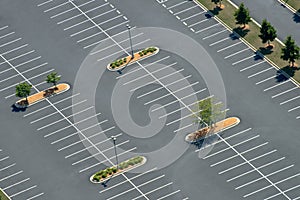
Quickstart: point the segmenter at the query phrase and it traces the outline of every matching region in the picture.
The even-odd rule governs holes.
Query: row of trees
[[[16,96],[22,98],[26,98],[26,102],[28,101],[27,98],[30,95],[31,91],[32,85],[29,84],[25,82],[23,83],[21,83],[16,86]],[[60,80],[60,76],[58,76],[56,72],[50,73],[52,74],[47,75],[46,82],[49,83],[53,84],[53,85],[55,88],[56,89],[57,82]]]
[[[295,62],[300,58],[300,49],[292,38],[291,36],[287,36],[287,37],[284,43],[286,46],[282,48],[281,53],[281,59],[282,59],[289,62],[292,66],[293,67],[295,66]],[[264,19],[261,26],[260,30],[260,34],[258,35],[262,41],[262,43],[267,43],[268,47],[272,46],[271,45],[271,42],[275,40],[277,36],[276,29],[265,19]],[[245,7],[243,3],[241,3],[239,7],[235,12],[234,15],[236,22],[236,24],[243,25],[243,29],[251,20],[251,16],[250,18],[249,10]],[[213,2],[220,8],[221,4],[222,0],[210,0]]]

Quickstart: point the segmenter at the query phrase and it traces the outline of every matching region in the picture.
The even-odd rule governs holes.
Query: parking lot
[[[43,195],[44,193],[40,191],[38,186],[34,182],[30,180],[30,177],[27,177],[22,169],[19,168],[17,163],[14,162],[6,152],[1,149],[0,150],[0,170],[1,174],[0,181],[0,188],[6,192],[12,199],[24,199],[28,200],[37,199],[43,199]]]

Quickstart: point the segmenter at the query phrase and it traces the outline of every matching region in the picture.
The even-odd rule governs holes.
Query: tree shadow
[[[235,32],[233,32],[229,34],[229,36],[232,40],[236,40],[240,38],[240,36]]]
[[[13,112],[25,112],[27,108],[28,107],[20,108],[16,107],[15,104],[11,105],[12,111]]]
[[[277,71],[276,80],[278,82],[282,82],[288,80],[289,78],[294,76],[296,71],[300,70],[300,68],[296,67],[292,67],[288,65],[289,66],[286,66]]]
[[[263,56],[268,55],[272,53],[273,53],[273,46],[269,45],[271,46],[264,47],[260,47],[257,51],[256,53],[258,53],[258,52],[262,54]]]
[[[209,10],[213,15],[217,15],[221,12],[220,11],[224,10],[218,6],[217,5],[214,9]]]
[[[237,27],[232,30],[241,37],[245,37],[248,33],[250,30],[248,29],[244,29],[240,27]]]
[[[296,13],[295,12],[293,18],[294,22],[299,23],[300,23],[300,9],[298,9]]]

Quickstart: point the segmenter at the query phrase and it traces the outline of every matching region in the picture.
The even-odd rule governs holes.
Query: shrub
[[[126,57],[122,60],[126,63],[127,62],[127,58]]]
[[[139,52],[139,54],[142,58],[143,55],[143,52]]]
[[[127,164],[132,166],[136,164],[135,163],[133,159],[130,159],[127,163]]]
[[[93,181],[95,181],[99,182],[100,180],[101,179],[97,176],[94,176],[93,179]]]
[[[142,51],[145,56],[148,52],[147,50],[146,50],[144,50]]]
[[[113,169],[109,168],[107,169],[106,170],[106,174],[107,172],[110,176],[111,175],[113,171],[111,170]]]
[[[107,177],[107,173],[106,172],[102,173],[102,176],[101,176],[103,179]]]
[[[117,172],[117,168],[116,167],[112,167],[112,172],[115,173]]]

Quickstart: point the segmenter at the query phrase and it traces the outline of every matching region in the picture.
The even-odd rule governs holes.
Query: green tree
[[[282,48],[281,53],[282,53],[281,58],[284,60],[290,62],[288,63],[292,63],[292,67],[294,67],[294,62],[300,58],[300,54],[299,53],[300,49],[299,46],[296,45],[294,40],[293,40],[291,36],[288,36],[285,41],[285,43],[284,41],[285,47]]]
[[[217,122],[221,120],[225,117],[226,113],[226,112],[222,110],[223,108],[223,104],[221,103],[216,103],[216,100],[213,98],[207,98],[209,99],[205,99],[198,102],[197,106],[197,110],[195,111],[196,115],[196,122],[200,123],[201,126],[207,126],[211,127],[212,126]]]
[[[241,3],[238,9],[238,10],[235,11],[234,15],[236,20],[236,24],[244,25],[243,26],[243,27],[251,21],[250,15],[249,14],[249,10],[246,8],[245,7],[243,3]]]
[[[222,0],[211,0],[212,2],[216,4],[216,6],[221,7],[222,3]],[[219,2],[219,6],[218,4]]]
[[[60,79],[59,75],[58,77],[57,74],[58,73],[54,72],[48,75],[47,76],[46,82],[48,83],[52,83],[55,87],[56,89],[56,85],[57,83]]]
[[[262,23],[262,25],[260,29],[260,33],[262,33],[258,36],[262,39],[262,43],[264,43],[268,42],[268,46],[270,46],[270,41],[274,41],[274,40],[277,36],[275,28],[265,19],[264,19]]]
[[[26,97],[24,98],[26,98],[26,102],[28,102],[27,96],[28,97],[31,91],[32,85],[27,84],[29,83],[23,82],[25,83],[21,83],[16,86],[16,96],[22,98]]]

